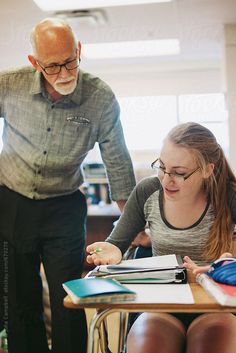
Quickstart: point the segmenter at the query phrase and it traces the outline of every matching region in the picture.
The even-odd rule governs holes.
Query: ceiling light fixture
[[[132,41],[118,42],[99,43],[87,44],[82,44],[82,55],[89,59],[108,59],[123,58],[142,57],[153,56],[172,55],[176,55],[180,53],[179,40],[175,39],[163,39],[159,40]]]
[[[85,0],[87,1],[81,0],[33,0],[40,9],[44,11],[52,11],[75,10],[81,10],[85,9],[98,8],[118,6],[135,5],[139,4],[158,3],[169,2],[173,0]]]

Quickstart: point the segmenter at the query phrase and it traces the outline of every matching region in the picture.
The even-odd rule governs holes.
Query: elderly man
[[[0,160],[0,232],[2,249],[7,255],[7,261],[4,261],[4,273],[8,273],[7,302],[3,300],[9,316],[5,320],[8,326],[9,353],[47,353],[48,349],[43,318],[42,298],[42,287],[39,271],[40,262],[43,262],[49,286],[52,315],[52,352],[59,353],[86,352],[87,335],[84,311],[70,311],[63,308],[63,298],[65,294],[61,283],[81,276],[84,257],[86,213],[86,200],[79,188],[83,181],[81,170],[81,164],[89,151],[98,142],[109,180],[111,196],[122,208],[135,184],[133,169],[129,154],[126,147],[119,117],[119,106],[111,89],[98,78],[79,70],[81,45],[75,38],[70,27],[64,21],[56,19],[45,19],[35,26],[31,35],[33,54],[28,57],[32,66],[0,73],[0,116],[4,118],[3,148]]]

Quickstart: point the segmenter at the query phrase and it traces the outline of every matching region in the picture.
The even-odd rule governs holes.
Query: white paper
[[[125,284],[129,289],[137,293],[137,297],[134,302],[141,303],[155,303],[178,304],[194,304],[194,300],[191,289],[189,284]]]
[[[169,255],[157,256],[142,258],[128,260],[124,260],[119,263],[120,264],[114,265],[103,265],[99,266],[99,271],[104,272],[110,272],[109,267],[113,266],[113,268],[118,270],[120,268],[121,270],[123,266],[128,267],[131,269],[134,268],[158,268],[156,267],[164,268],[175,267],[179,265],[175,254],[171,254]]]

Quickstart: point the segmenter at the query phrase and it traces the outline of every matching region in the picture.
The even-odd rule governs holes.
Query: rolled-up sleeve
[[[106,104],[101,117],[98,140],[102,157],[106,170],[109,182],[111,198],[115,201],[122,200],[127,200],[135,185],[135,177],[132,162],[125,141],[123,131],[120,120],[120,110],[119,105],[115,97],[113,96],[110,102]]]

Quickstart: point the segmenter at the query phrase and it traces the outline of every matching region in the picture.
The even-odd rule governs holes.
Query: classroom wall
[[[86,61],[82,56],[81,68],[85,70],[98,75],[107,82],[118,96],[166,95],[171,94],[205,93],[220,92],[226,93],[229,112],[230,150],[230,159],[236,171],[236,158],[235,154],[236,146],[236,140],[234,137],[236,132],[235,115],[235,88],[236,76],[235,53],[236,49],[235,44],[236,40],[235,29],[235,24],[225,25],[225,43],[222,43],[222,49],[225,53],[219,61],[197,62],[183,62],[165,61],[165,59],[160,63],[155,63],[155,60],[146,65],[137,63],[136,65],[130,64],[117,65],[116,63],[108,65],[103,65]],[[31,47],[29,41],[29,34],[32,27],[36,23],[46,15],[30,0],[23,0],[27,5],[27,14],[24,7],[16,0],[9,0],[1,3],[0,19],[1,23],[0,40],[0,70],[11,67],[28,65],[27,54],[31,53]]]

